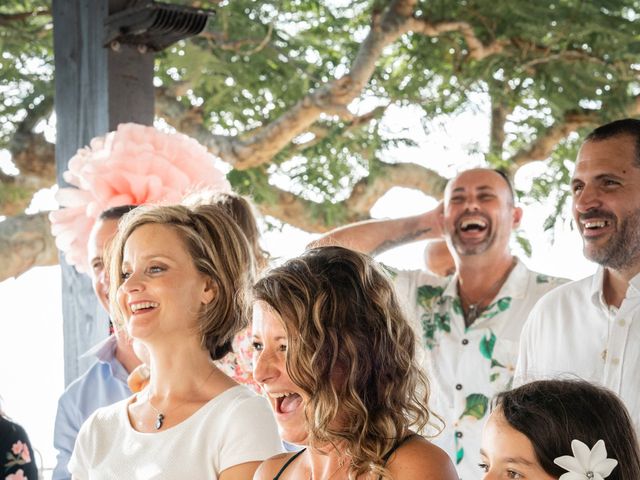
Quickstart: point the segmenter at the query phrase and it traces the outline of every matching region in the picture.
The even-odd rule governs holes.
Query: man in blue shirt
[[[66,468],[74,447],[76,437],[81,426],[88,417],[98,408],[109,405],[128,397],[132,394],[127,384],[128,374],[141,363],[134,353],[129,339],[121,332],[114,332],[105,340],[88,351],[84,356],[94,356],[98,359],[87,372],[70,384],[59,399],[54,432],[54,446],[58,450],[57,463],[52,476],[52,480],[67,480],[72,477]],[[95,294],[106,311],[110,311],[108,295],[109,289],[108,269],[104,263],[104,253],[117,230],[118,220],[126,213],[134,208],[133,206],[121,206],[106,210],[98,218],[90,234],[88,245],[89,272]]]

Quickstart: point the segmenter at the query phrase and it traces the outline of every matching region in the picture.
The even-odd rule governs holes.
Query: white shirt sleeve
[[[95,413],[87,419],[80,429],[74,445],[73,451],[68,463],[67,468],[70,473],[73,480],[85,480],[89,478],[89,457],[90,459],[89,451],[91,447],[90,432],[92,421],[95,416]]]
[[[533,340],[533,329],[532,325],[536,324],[540,321],[539,314],[540,309],[539,307],[540,301],[533,308],[530,313],[527,320],[524,325],[520,337],[519,344],[518,357],[513,382],[513,388],[518,387],[533,380],[530,370]]]
[[[231,423],[226,431],[226,436],[221,443],[219,454],[220,461],[219,466],[221,472],[233,466],[252,461],[262,461],[284,451],[273,413],[266,399],[254,395],[237,403],[227,417]]]

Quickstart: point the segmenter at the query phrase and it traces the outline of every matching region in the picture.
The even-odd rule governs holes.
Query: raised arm
[[[420,240],[438,238],[442,236],[441,220],[442,204],[440,203],[436,208],[419,215],[396,219],[370,220],[351,224],[332,230],[309,244],[307,248],[332,245],[337,245],[374,256],[398,246]]]

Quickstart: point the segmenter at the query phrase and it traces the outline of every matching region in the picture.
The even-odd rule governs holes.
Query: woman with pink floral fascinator
[[[589,480],[640,480],[640,454],[638,442],[629,413],[620,399],[611,390],[580,380],[544,380],[527,384],[499,395],[494,402],[494,409],[484,428],[481,453],[482,461],[481,468],[485,473],[484,479]]]
[[[178,204],[185,194],[203,187],[216,191],[228,192],[230,187],[224,175],[215,165],[216,159],[198,142],[182,134],[163,132],[153,127],[134,124],[122,124],[114,131],[92,140],[89,146],[79,150],[69,163],[69,169],[63,176],[73,188],[61,188],[57,197],[62,209],[51,213],[52,232],[68,263],[75,266],[78,271],[88,273],[92,280],[94,290],[103,307],[108,311],[109,278],[105,271],[105,257],[121,217],[135,206],[142,204]],[[110,336],[90,351],[98,359],[86,373],[68,388],[59,400],[54,439],[54,444],[59,453],[54,478],[69,478],[66,466],[71,454],[77,433],[85,419],[96,409],[128,397],[131,393],[125,382],[127,374],[140,363],[133,351],[127,333],[122,331]]]
[[[143,344],[149,353],[151,374],[148,386],[137,394],[93,413],[80,429],[69,465],[73,480],[176,478],[243,480],[252,477],[260,461],[282,450],[274,418],[266,400],[228,377],[214,364],[230,351],[234,335],[247,326],[247,295],[254,273],[254,258],[246,237],[237,224],[219,205],[203,205],[191,208],[180,205],[166,206],[144,205],[123,216],[112,244],[109,270],[111,311],[118,327]]]
[[[68,169],[62,177],[75,188],[61,188],[55,196],[62,208],[50,214],[52,232],[56,239],[56,245],[64,254],[67,262],[81,272],[87,272],[87,241],[92,227],[100,213],[112,207],[125,205],[160,204],[178,204],[187,193],[203,188],[222,192],[230,191],[230,186],[223,173],[215,166],[216,158],[208,152],[206,148],[195,140],[181,133],[165,133],[153,127],[130,123],[118,125],[117,130],[93,139],[88,147],[80,149],[69,162]]]

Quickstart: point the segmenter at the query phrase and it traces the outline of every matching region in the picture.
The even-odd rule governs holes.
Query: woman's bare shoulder
[[[288,452],[276,455],[262,462],[255,474],[253,478],[255,480],[272,480],[288,460],[295,455],[295,452]]]
[[[449,457],[443,450],[419,435],[414,435],[396,450],[387,463],[387,467],[393,478],[398,480],[407,479],[438,480],[458,480],[459,478],[454,466]]]

